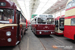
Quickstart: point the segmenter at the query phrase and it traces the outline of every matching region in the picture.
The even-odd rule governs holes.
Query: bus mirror
[[[12,23],[12,19],[9,19],[9,23]]]

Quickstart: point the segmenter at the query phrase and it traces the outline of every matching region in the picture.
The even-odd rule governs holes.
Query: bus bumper
[[[55,32],[56,35],[63,35],[63,33],[59,33]]]
[[[36,31],[36,35],[49,35],[54,34],[54,31]]]
[[[16,43],[15,39],[11,39],[11,42],[8,42],[8,39],[4,38],[0,38],[0,46],[15,46],[16,44]],[[10,41],[10,40],[9,39],[9,41]]]

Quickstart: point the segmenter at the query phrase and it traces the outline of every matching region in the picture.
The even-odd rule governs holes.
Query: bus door
[[[59,30],[58,29],[58,20],[55,20],[55,31]]]
[[[20,29],[20,11],[17,11],[17,40],[20,40],[22,39],[19,39]]]
[[[59,24],[59,29],[63,31],[64,29],[64,18],[60,18],[59,21],[60,21]]]

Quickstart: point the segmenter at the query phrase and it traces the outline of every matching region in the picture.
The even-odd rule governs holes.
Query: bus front
[[[47,35],[54,34],[54,29],[55,27],[54,22],[54,18],[52,17],[44,16],[40,16],[42,17],[38,17],[37,20],[36,33],[38,35]],[[51,14],[51,16],[52,16],[52,15]]]
[[[14,16],[15,15],[15,11],[14,11],[14,4],[11,2],[6,0],[0,0],[0,46],[15,46],[16,45],[16,33],[17,33],[16,31],[17,31],[16,28],[17,28],[17,24],[14,24],[15,23],[15,17]],[[11,3],[11,4],[10,4]],[[12,4],[12,5],[11,5]]]

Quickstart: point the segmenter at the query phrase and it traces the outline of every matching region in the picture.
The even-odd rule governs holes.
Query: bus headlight
[[[51,34],[53,33],[52,31]]]
[[[9,31],[7,32],[6,33],[7,36],[11,36],[11,32]]]
[[[10,38],[8,38],[7,41],[10,42],[13,40]]]
[[[39,33],[42,34],[41,30]]]

